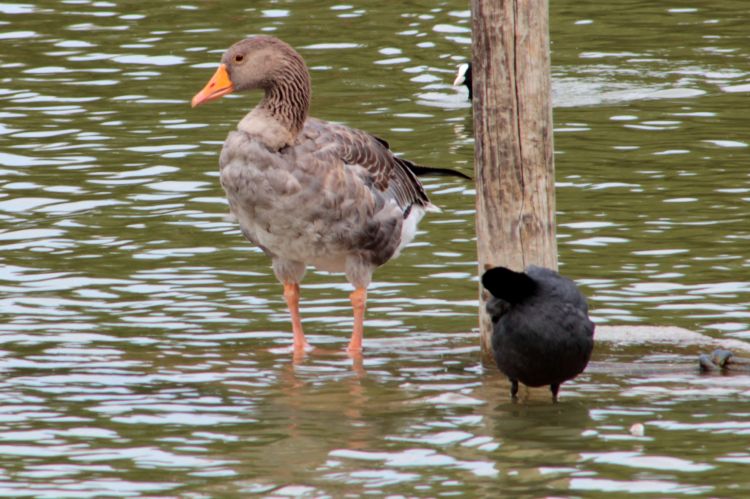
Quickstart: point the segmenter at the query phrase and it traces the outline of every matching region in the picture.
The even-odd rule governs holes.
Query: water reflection
[[[235,100],[195,113],[187,103],[224,47],[250,33],[274,32],[300,49],[313,71],[315,115],[388,137],[396,151],[424,163],[472,172],[473,147],[470,102],[451,83],[455,67],[470,55],[470,18],[465,2],[415,3],[407,6],[275,1],[145,5],[79,0],[0,4],[0,69],[0,250],[0,493],[11,496],[62,497],[185,495],[332,496],[374,494],[421,496],[542,496],[635,491],[649,494],[736,496],[749,456],[736,435],[746,433],[748,376],[699,376],[694,368],[695,349],[647,345],[597,346],[596,361],[607,364],[566,385],[559,405],[551,406],[546,390],[523,392],[520,405],[509,402],[507,380],[478,364],[476,293],[472,187],[456,179],[427,179],[426,189],[443,212],[425,220],[415,244],[374,276],[366,325],[365,355],[360,365],[324,350],[340,350],[348,339],[346,286],[326,273],[310,272],[303,285],[305,326],[320,352],[294,364],[278,350],[291,342],[286,309],[265,257],[242,240],[217,181],[216,156],[225,135],[252,100]],[[748,191],[744,102],[749,83],[743,2],[722,0],[707,8],[631,2],[568,6],[551,1],[559,244],[562,269],[584,287],[598,323],[676,324],[726,339],[745,339],[750,331],[746,248]],[[678,365],[667,372],[611,369],[614,361]],[[629,434],[633,423],[645,426],[644,437]]]

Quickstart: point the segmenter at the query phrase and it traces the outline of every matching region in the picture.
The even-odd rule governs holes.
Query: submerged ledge
[[[686,348],[693,347],[702,347],[714,349],[721,348],[737,352],[750,352],[750,343],[741,340],[730,338],[716,338],[675,326],[659,326],[601,325],[596,327],[595,334],[595,342],[601,342],[612,343],[625,346],[634,346],[649,343],[668,344]]]

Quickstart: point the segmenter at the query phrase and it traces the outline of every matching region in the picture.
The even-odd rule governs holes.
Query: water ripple
[[[162,3],[137,7],[114,1],[43,2],[0,4],[3,50],[0,84],[0,250],[0,459],[0,495],[51,497],[194,495],[342,496],[372,494],[417,497],[492,495],[499,479],[509,494],[565,496],[593,492],[731,496],[749,458],[737,435],[746,433],[748,376],[698,376],[693,347],[599,343],[595,362],[619,361],[631,368],[591,371],[564,385],[560,404],[550,406],[548,390],[529,390],[513,405],[504,376],[479,362],[474,187],[457,179],[425,178],[425,188],[442,213],[426,217],[416,240],[399,259],[377,270],[369,293],[363,361],[342,354],[351,332],[350,288],[343,277],[310,270],[302,284],[302,319],[314,351],[295,364],[288,349],[291,333],[282,290],[262,252],[246,243],[232,220],[218,178],[218,153],[225,136],[259,95],[230,98],[194,111],[188,101],[212,73],[225,46],[248,33],[277,33],[300,49],[313,71],[315,116],[365,129],[389,139],[397,152],[421,163],[473,171],[473,121],[466,90],[451,87],[456,65],[470,58],[471,14],[462,1],[428,7],[290,2],[280,5]],[[596,323],[667,324],[699,330],[726,341],[750,336],[750,283],[746,279],[748,181],[742,127],[748,85],[743,28],[732,0],[722,0],[710,10],[632,2],[569,9],[550,5],[560,267],[587,293]],[[642,364],[685,368],[654,376],[643,374]],[[645,436],[630,434],[632,424],[643,424]]]

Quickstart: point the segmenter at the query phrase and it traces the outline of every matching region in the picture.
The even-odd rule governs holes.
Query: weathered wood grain
[[[501,265],[520,271],[530,264],[557,269],[553,145],[548,15],[548,0],[472,0],[473,62],[473,107],[475,140],[476,218],[479,270],[480,275],[488,268]],[[480,290],[480,327],[483,359],[491,359],[491,325],[483,307],[488,296]]]

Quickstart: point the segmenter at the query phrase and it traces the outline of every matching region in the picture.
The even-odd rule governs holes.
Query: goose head
[[[311,93],[311,84],[309,72],[301,56],[289,45],[277,38],[270,36],[253,36],[234,44],[223,54],[218,68],[204,88],[192,98],[192,107],[196,107],[231,93],[259,89],[264,90],[264,97],[255,109],[255,117],[261,116],[265,119],[273,121],[294,136],[302,129],[308,113]]]

